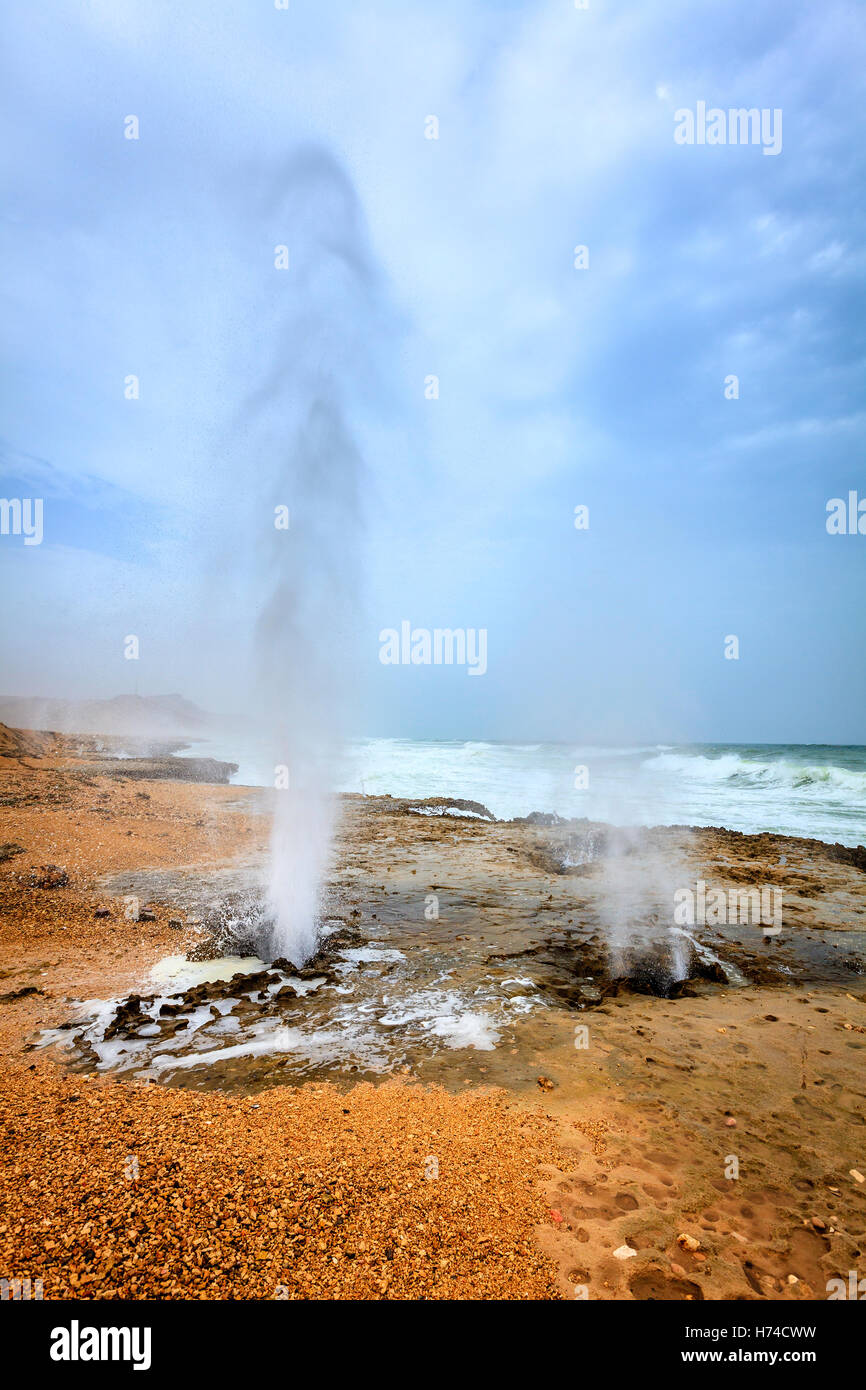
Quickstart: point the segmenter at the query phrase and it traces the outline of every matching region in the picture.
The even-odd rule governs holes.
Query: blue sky
[[[297,502],[281,442],[295,430],[308,384],[325,366],[357,456],[350,476],[324,464],[315,507],[315,564],[291,571],[299,606],[315,586],[316,638],[349,691],[353,726],[366,733],[460,738],[866,742],[866,536],[827,536],[826,501],[866,487],[864,463],[864,191],[866,19],[859,3],[589,3],[329,3],[136,4],[115,0],[33,7],[14,0],[5,10],[3,181],[2,495],[45,497],[45,541],[37,548],[1,536],[3,693],[87,696],[178,690],[211,710],[241,710],[248,700],[257,617],[269,597],[267,515],[275,501]],[[381,666],[378,632],[406,620],[423,627],[487,628],[489,672],[480,680],[459,669]],[[674,112],[697,104],[782,110],[783,150],[676,145]],[[125,634],[141,636],[141,660],[123,661]],[[290,270],[274,270],[274,245],[290,244]],[[574,505],[590,506],[589,531],[573,529]],[[740,660],[723,659],[726,635],[740,637]],[[128,373],[141,379],[140,400],[123,399]],[[589,269],[573,268],[575,244],[589,246]],[[123,139],[126,115],[139,116],[140,139]],[[426,375],[440,377],[439,400],[424,399]],[[739,377],[740,399],[725,400],[724,379]],[[439,118],[439,140],[424,139],[427,116]]]

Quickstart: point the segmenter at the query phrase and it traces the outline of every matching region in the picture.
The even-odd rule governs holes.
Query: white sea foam
[[[501,820],[540,811],[625,825],[668,824],[719,825],[749,833],[766,830],[856,845],[866,841],[866,748],[792,745],[766,746],[729,745],[612,747],[574,744],[524,744],[370,739],[357,742],[347,751],[340,791],[405,797],[415,801],[437,796],[453,815],[451,798],[479,801]],[[222,743],[189,751],[231,758],[242,765],[235,781],[267,782],[268,765],[261,756],[228,737]],[[588,769],[588,787],[576,787],[576,768]],[[418,812],[441,814],[438,808],[415,807]]]

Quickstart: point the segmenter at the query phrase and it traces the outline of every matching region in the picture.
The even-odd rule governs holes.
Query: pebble
[[[346,1095],[333,1087],[274,1087],[251,1098],[117,1081],[58,1078],[48,1066],[34,1073],[0,1062],[0,1138],[5,1150],[0,1176],[0,1265],[5,1277],[42,1278],[45,1298],[176,1299],[274,1299],[283,1285],[291,1299],[464,1299],[543,1300],[557,1297],[555,1265],[536,1248],[535,1231],[549,1213],[538,1179],[538,1164],[564,1162],[543,1116],[511,1113],[501,1093],[459,1093],[396,1080],[376,1087],[361,1083],[350,1092],[352,1125],[346,1129]],[[439,1178],[424,1180],[427,1156],[438,1158]],[[137,1159],[137,1178],[128,1181],[124,1164],[131,1154]]]
[[[700,1241],[686,1232],[677,1236],[677,1245],[682,1249],[690,1253],[698,1251],[700,1247]]]

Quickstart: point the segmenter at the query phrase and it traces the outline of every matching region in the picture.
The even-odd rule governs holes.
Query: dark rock
[[[160,1032],[162,1037],[169,1038],[173,1037],[180,1031],[189,1028],[189,1020],[185,1018],[177,1019],[170,1019],[166,1018],[159,1021]]]
[[[44,991],[34,986],[27,986],[11,992],[0,994],[0,1002],[11,1002],[18,999],[33,995],[43,995]]]
[[[866,846],[860,845],[851,848],[837,843],[832,845],[824,847],[828,857],[834,860],[851,864],[860,870],[866,873]]]
[[[105,1032],[104,1036],[107,1041],[114,1037],[131,1038],[136,1036],[138,1029],[145,1025],[152,1024],[153,1020],[147,1014],[143,1012],[142,1005],[148,1007],[154,1003],[153,998],[144,999],[134,994],[129,996],[127,1000],[118,1005],[114,1017]]]
[[[694,962],[693,971],[693,978],[697,978],[720,984],[728,983],[728,977],[720,962],[705,962],[698,959]]]
[[[419,814],[417,808],[429,808],[436,812],[440,807],[444,813],[449,808],[469,812],[490,822],[495,822],[496,818],[486,806],[477,801],[454,797],[430,797],[413,801],[402,808],[404,814]],[[447,814],[442,817],[448,819]]]
[[[511,823],[518,824],[525,824],[546,827],[557,826],[565,823],[564,819],[556,813],[551,813],[535,811],[524,817],[513,818]]]
[[[176,780],[188,782],[226,784],[238,769],[237,764],[206,758],[166,757],[132,759],[107,759],[87,765],[81,770],[94,776],[105,776],[117,779],[162,780]]]
[[[41,866],[37,869],[30,870],[30,884],[41,889],[56,889],[68,886],[69,880],[67,871],[61,866],[51,864]]]

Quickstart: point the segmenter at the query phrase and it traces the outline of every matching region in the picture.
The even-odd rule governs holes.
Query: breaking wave
[[[804,794],[812,787],[823,796],[837,791],[840,797],[866,799],[866,769],[847,768],[832,764],[809,764],[782,757],[762,761],[736,753],[725,753],[714,756],[699,753],[665,752],[644,761],[643,766],[646,770],[700,782],[726,785],[732,788],[787,789]]]

